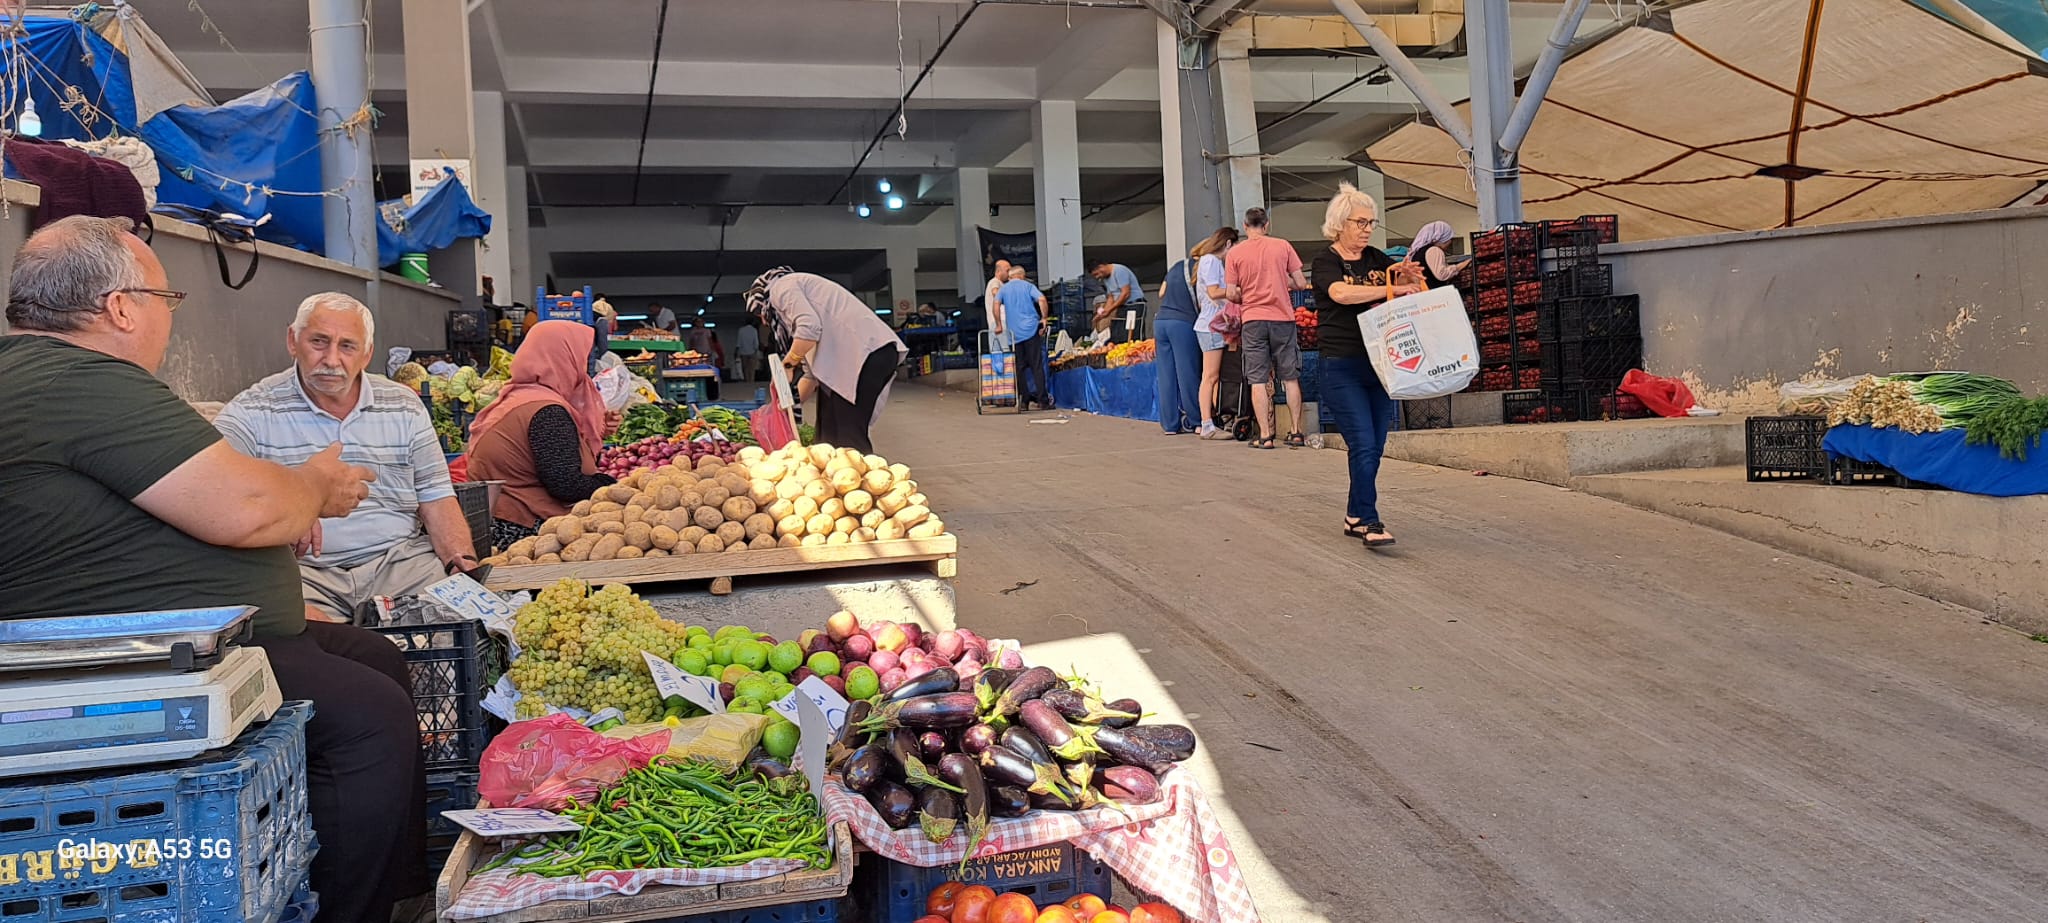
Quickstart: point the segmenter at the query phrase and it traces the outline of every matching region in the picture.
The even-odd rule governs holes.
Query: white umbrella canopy
[[[2047,182],[2048,64],[1966,30],[1905,0],[1696,0],[1655,14],[1582,50],[1563,65],[1520,152],[1526,216],[1530,220],[1616,213],[1624,239],[1648,239],[1967,211],[2011,205]],[[1434,126],[1411,123],[1369,147],[1365,154],[1383,173],[1466,204],[1475,201],[1462,151]]]

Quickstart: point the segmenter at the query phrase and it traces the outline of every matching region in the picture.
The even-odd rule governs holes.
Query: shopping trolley
[[[1017,392],[1017,381],[1014,352],[995,352],[992,331],[984,330],[978,333],[980,383],[976,407],[978,414],[984,414],[992,407],[1020,407]]]

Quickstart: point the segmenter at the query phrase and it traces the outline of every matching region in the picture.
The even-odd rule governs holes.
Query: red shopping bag
[[[1684,417],[1697,402],[1685,384],[1677,379],[1658,376],[1637,369],[1628,371],[1618,390],[1636,397],[1651,411],[1663,417]]]

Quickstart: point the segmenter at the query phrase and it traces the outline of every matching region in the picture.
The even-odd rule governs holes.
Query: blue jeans
[[[1368,358],[1324,358],[1319,367],[1321,400],[1330,407],[1338,430],[1347,446],[1350,486],[1347,515],[1366,523],[1379,522],[1376,481],[1388,435],[1395,425],[1398,404],[1387,394]]]
[[[1201,373],[1201,354],[1192,323],[1182,320],[1161,318],[1155,321],[1157,386],[1159,422],[1164,430],[1169,433],[1192,430],[1201,419],[1198,401]]]

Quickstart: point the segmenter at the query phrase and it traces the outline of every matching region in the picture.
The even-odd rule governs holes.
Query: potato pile
[[[932,513],[905,465],[891,465],[884,458],[821,444],[806,447],[794,443],[771,454],[754,445],[741,450],[737,462],[725,463],[715,456],[701,457],[692,468],[685,457],[657,468],[640,469],[575,505],[569,514],[545,520],[533,537],[521,539],[484,562],[496,565],[551,564],[928,538],[944,534],[944,523]]]

